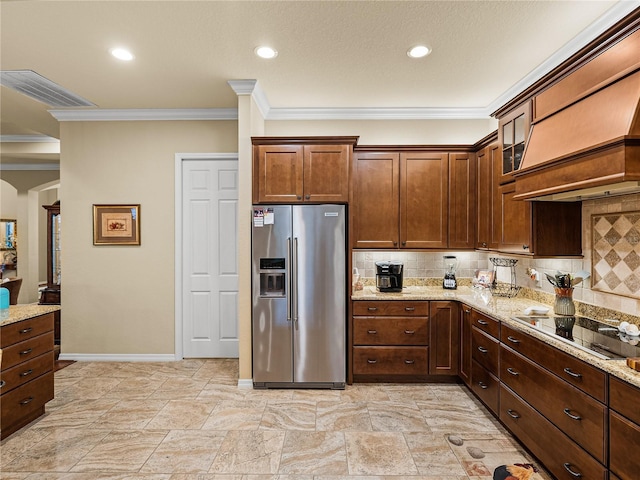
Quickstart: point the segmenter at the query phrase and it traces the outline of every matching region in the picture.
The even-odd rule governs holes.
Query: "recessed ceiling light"
[[[134,59],[134,55],[128,50],[123,48],[114,48],[110,50],[110,52],[114,57],[120,60],[126,61],[130,61]]]
[[[407,51],[407,55],[412,58],[421,58],[426,56],[431,53],[431,48],[428,47],[423,45],[419,45],[411,48]]]
[[[278,52],[274,49],[270,47],[266,46],[260,46],[255,49],[255,52],[259,57],[267,59],[275,58],[278,54]]]

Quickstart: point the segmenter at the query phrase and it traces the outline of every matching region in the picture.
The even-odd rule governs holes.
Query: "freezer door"
[[[292,277],[295,284],[291,289],[298,292],[293,301],[293,320],[294,383],[344,383],[346,375],[345,347],[346,303],[346,276],[345,207],[341,205],[313,205],[309,206],[293,206],[293,268]]]
[[[265,206],[259,205],[252,208],[259,209],[273,208],[274,212],[274,224],[258,226],[252,220],[252,290],[253,300],[252,325],[253,378],[254,384],[269,383],[284,383],[293,381],[292,334],[292,321],[288,320],[290,291],[290,247],[292,240],[291,206]],[[272,287],[266,289],[263,281],[261,296],[261,273],[268,277],[267,282],[272,282],[283,272],[278,261],[285,258],[284,285],[284,295]]]

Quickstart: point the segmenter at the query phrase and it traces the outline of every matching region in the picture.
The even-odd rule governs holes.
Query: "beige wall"
[[[9,219],[17,219],[17,191],[15,187],[3,180],[0,180],[0,218]]]
[[[377,120],[323,121],[268,121],[265,125],[265,136],[311,136],[316,135],[359,136],[358,145],[449,144],[474,144],[488,134],[497,129],[497,121],[493,119],[474,119],[470,120]]]
[[[62,122],[61,127],[61,200],[64,210],[64,226],[62,230],[64,281],[62,292],[63,324],[61,353],[66,354],[174,354],[174,290],[174,169],[176,153],[222,153],[237,152],[237,122],[229,121],[140,122]],[[140,203],[141,246],[94,246],[92,235],[92,204]]]

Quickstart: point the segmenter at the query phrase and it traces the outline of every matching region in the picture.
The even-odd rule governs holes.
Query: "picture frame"
[[[140,232],[140,204],[93,204],[93,245],[141,245]]]
[[[491,270],[476,270],[474,278],[472,282],[473,284],[485,287],[489,287],[493,283],[494,279],[494,272]]]

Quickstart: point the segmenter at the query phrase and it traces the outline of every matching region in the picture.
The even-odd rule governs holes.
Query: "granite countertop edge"
[[[483,292],[467,287],[460,287],[455,290],[446,290],[440,287],[408,287],[401,293],[381,293],[376,291],[375,287],[366,286],[362,291],[354,292],[350,299],[355,300],[453,300],[458,301],[494,318],[513,328],[526,333],[546,343],[635,386],[640,387],[640,373],[627,366],[625,360],[604,360],[551,337],[511,318],[518,315],[524,315],[523,311],[528,307],[534,306],[545,307],[552,311],[554,307],[528,299],[520,298],[492,297],[488,291]]]
[[[8,325],[39,316],[58,311],[61,309],[60,305],[23,304],[11,305],[9,309],[9,318],[0,321],[0,327]]]

